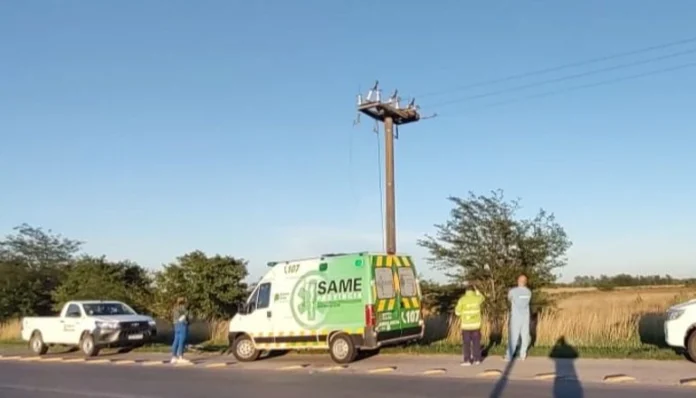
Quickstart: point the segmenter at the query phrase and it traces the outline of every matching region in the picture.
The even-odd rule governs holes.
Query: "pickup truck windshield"
[[[101,316],[124,315],[135,315],[135,312],[128,307],[120,303],[99,303],[97,304],[85,304],[83,305],[85,312],[88,316]]]

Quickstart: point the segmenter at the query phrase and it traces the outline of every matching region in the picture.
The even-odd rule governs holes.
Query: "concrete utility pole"
[[[381,102],[381,93],[377,82],[368,93],[365,99],[359,93],[357,101],[357,107],[358,111],[384,124],[385,148],[385,161],[386,211],[385,216],[386,250],[388,254],[396,254],[396,219],[394,176],[394,137],[398,139],[398,126],[421,120],[414,98],[404,109],[400,105],[400,100],[397,89],[386,102]],[[396,135],[394,131],[394,125],[397,127]]]

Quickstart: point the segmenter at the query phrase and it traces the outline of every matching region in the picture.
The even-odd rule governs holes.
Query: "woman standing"
[[[184,351],[188,333],[189,313],[186,304],[186,299],[182,297],[179,297],[174,307],[173,312],[174,334],[174,338],[172,346],[172,356],[171,363],[175,364],[178,363],[189,363],[191,362],[183,358]]]

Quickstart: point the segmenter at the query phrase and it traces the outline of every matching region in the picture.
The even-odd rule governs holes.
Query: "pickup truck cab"
[[[139,315],[130,307],[122,302],[114,301],[72,301],[65,303],[58,317],[26,317],[22,319],[22,339],[29,342],[30,349],[37,355],[44,355],[50,346],[57,345],[75,347],[79,347],[86,356],[97,356],[101,348],[121,348],[123,353],[143,345],[150,341],[157,334],[155,320],[149,316]]]
[[[667,311],[667,319],[664,325],[664,330],[666,343],[670,346],[685,351],[687,355],[692,361],[696,361],[696,299],[670,307]]]

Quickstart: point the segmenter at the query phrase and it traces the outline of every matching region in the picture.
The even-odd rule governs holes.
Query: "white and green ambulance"
[[[309,259],[269,263],[270,269],[259,282],[246,302],[229,323],[229,340],[234,356],[240,361],[255,361],[262,351],[313,349],[328,349],[333,360],[342,364],[352,362],[360,350],[375,350],[388,345],[419,340],[423,336],[424,324],[421,312],[421,294],[414,264],[410,256],[370,253],[332,254]]]

